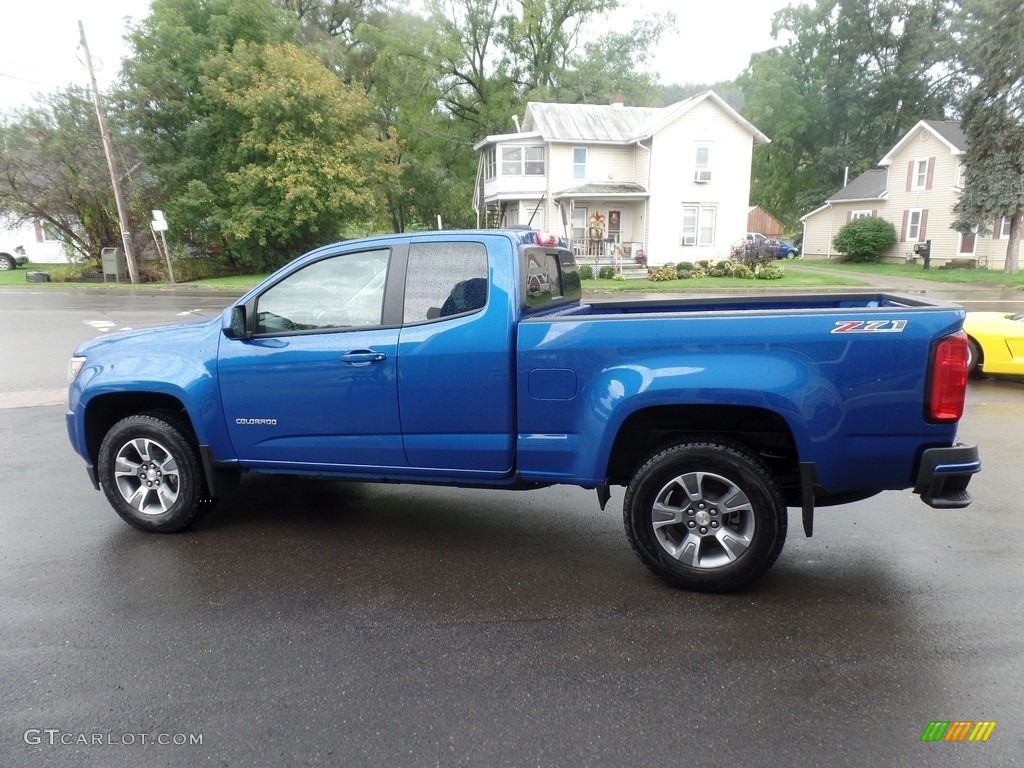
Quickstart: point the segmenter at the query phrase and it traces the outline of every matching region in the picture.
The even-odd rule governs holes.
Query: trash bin
[[[104,282],[106,282],[108,276],[113,276],[116,283],[126,278],[127,266],[126,258],[122,248],[114,247],[106,247],[101,249],[101,259]]]

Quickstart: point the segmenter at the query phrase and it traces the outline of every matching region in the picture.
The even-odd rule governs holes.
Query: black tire
[[[695,438],[667,446],[648,459],[635,473],[625,495],[623,512],[626,534],[639,559],[658,576],[675,587],[704,592],[727,592],[741,587],[760,577],[777,560],[785,540],[788,522],[787,509],[777,483],[763,462],[745,447],[714,438]]]
[[[4,254],[0,254],[0,271],[14,270],[17,266],[17,263],[11,256]]]
[[[101,485],[108,500],[120,517],[139,530],[155,532],[176,532],[185,529],[212,508],[213,500],[209,498],[198,452],[187,423],[173,412],[157,411],[128,417],[116,423],[106,434],[99,450],[98,469]]]
[[[982,361],[982,352],[980,347],[976,341],[972,338],[968,338],[968,358],[967,369],[968,375],[980,376],[980,371],[979,366]]]

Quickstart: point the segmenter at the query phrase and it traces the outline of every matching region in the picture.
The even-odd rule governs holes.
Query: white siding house
[[[480,153],[474,204],[480,226],[527,225],[566,236],[583,262],[590,258],[597,262],[635,258],[641,251],[651,264],[726,257],[732,243],[745,233],[749,201],[752,148],[769,140],[711,90],[665,108],[632,108],[615,99],[610,105],[575,105],[530,102],[527,106],[520,133],[488,136],[475,146]]]
[[[932,263],[939,267],[954,261],[995,269],[1004,268],[1008,222],[1001,219],[986,224],[992,231],[990,235],[962,234],[951,228],[955,217],[953,208],[962,193],[963,155],[967,143],[958,122],[946,121],[920,121],[879,162],[879,167],[857,177],[825,202],[823,206],[803,216],[804,234],[802,249],[805,255],[830,257],[837,254],[831,239],[848,220],[862,216],[882,217],[894,224],[898,240],[897,245],[881,256],[883,260],[893,262],[914,258],[913,245],[930,240]]]
[[[67,263],[66,253],[62,242],[48,237],[44,226],[38,221],[15,226],[7,219],[0,218],[0,253],[15,252],[23,253],[28,257],[30,262],[38,264],[48,264]]]

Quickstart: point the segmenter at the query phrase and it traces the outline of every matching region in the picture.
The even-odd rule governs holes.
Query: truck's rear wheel
[[[713,439],[696,439],[670,445],[648,459],[633,476],[624,499],[624,524],[629,541],[640,560],[658,576],[674,586],[697,591],[724,592],[744,586],[762,575],[776,560],[784,543],[787,527],[787,510],[778,486],[768,469],[755,455],[742,446]]]
[[[105,436],[99,451],[98,468],[101,485],[108,500],[118,514],[131,525],[142,530],[161,532],[176,532],[185,528],[204,514],[212,504],[212,500],[208,498],[198,453],[185,425],[168,413],[157,412],[127,417],[116,423]]]

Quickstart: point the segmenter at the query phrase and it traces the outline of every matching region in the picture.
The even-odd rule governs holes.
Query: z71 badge
[[[908,320],[886,320],[882,321],[836,321],[834,329],[830,332],[834,334],[855,333],[900,333],[904,331],[907,325]]]

